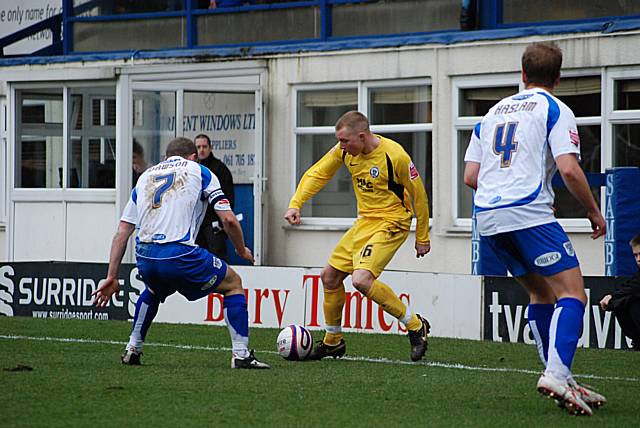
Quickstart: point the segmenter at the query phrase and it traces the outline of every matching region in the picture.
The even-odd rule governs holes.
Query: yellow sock
[[[343,339],[343,334],[341,329],[343,308],[345,303],[345,289],[343,285],[334,290],[324,289],[324,296],[323,309],[326,327],[326,330],[323,342],[328,345],[336,345]]]
[[[408,312],[408,308],[406,306],[393,291],[390,287],[378,280],[374,280],[371,288],[368,297],[378,304],[383,310],[404,323],[407,329],[415,331],[419,329],[422,325],[422,323],[415,314]]]
[[[389,286],[378,280],[374,280],[374,281],[367,297],[368,297],[379,305],[386,312],[396,318],[401,320],[404,316],[407,310],[405,305],[393,291]]]
[[[411,314],[411,318],[405,323],[405,325],[408,330],[415,331],[419,330],[422,326],[422,322],[420,320],[415,314]]]

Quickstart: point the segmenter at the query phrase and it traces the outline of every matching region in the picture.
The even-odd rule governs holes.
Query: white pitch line
[[[471,366],[460,364],[425,361],[417,362],[413,362],[398,360],[393,360],[384,358],[352,357],[341,357],[342,360],[350,361],[397,365],[422,366],[474,371],[517,373],[526,374],[539,375],[540,371],[524,369]],[[105,344],[126,346],[127,342],[121,341],[72,338],[49,337],[47,336],[42,337],[15,335],[0,335],[0,339],[15,340],[27,340],[72,343]],[[191,350],[199,350],[213,352],[230,352],[232,348],[222,347],[218,347],[157,343],[145,343],[144,347],[162,347]],[[619,381],[634,382],[640,382],[640,378],[611,376],[602,376],[590,374],[574,374],[575,377],[590,379]],[[276,354],[278,352],[273,351],[260,350],[261,353]]]

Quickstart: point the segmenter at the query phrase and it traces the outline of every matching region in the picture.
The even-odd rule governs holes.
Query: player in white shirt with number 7
[[[112,243],[107,278],[93,294],[96,306],[103,307],[109,302],[112,295],[119,290],[119,269],[129,236],[136,230],[136,265],[146,287],[137,300],[131,336],[121,360],[123,364],[139,366],[146,334],[161,305],[168,296],[178,292],[191,301],[203,298],[213,292],[224,294],[224,314],[231,338],[232,346],[231,367],[243,369],[268,369],[269,365],[258,361],[248,347],[248,319],[247,304],[240,276],[220,258],[194,243],[208,203],[212,205],[239,256],[251,263],[255,260],[250,250],[245,245],[242,230],[220,185],[218,178],[206,167],[196,162],[197,154],[195,143],[186,138],[177,138],[170,142],[166,150],[166,160],[146,170],[140,177],[125,208]]]

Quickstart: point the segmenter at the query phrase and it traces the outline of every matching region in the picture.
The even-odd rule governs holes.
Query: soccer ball
[[[280,332],[277,338],[277,348],[280,355],[287,360],[293,360],[293,361],[306,359],[312,349],[313,341],[311,332],[303,326],[295,325],[289,325]]]

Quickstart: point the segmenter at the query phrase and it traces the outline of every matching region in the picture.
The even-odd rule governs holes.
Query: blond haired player
[[[324,292],[323,308],[326,327],[323,340],[317,342],[308,358],[317,360],[330,356],[336,358],[345,355],[346,347],[341,329],[345,294],[344,279],[351,274],[353,286],[406,326],[411,346],[411,359],[416,362],[423,357],[427,348],[427,338],[430,328],[428,321],[411,311],[399,298],[390,287],[377,279],[398,249],[407,239],[413,215],[417,218],[415,250],[418,259],[430,252],[428,200],[423,183],[410,157],[399,143],[370,132],[368,118],[360,112],[351,111],[344,114],[335,125],[337,144],[304,174],[290,203],[284,218],[292,225],[301,224],[300,211],[303,204],[324,187],[343,164],[351,174],[358,207],[358,218],[338,243],[321,275]]]

